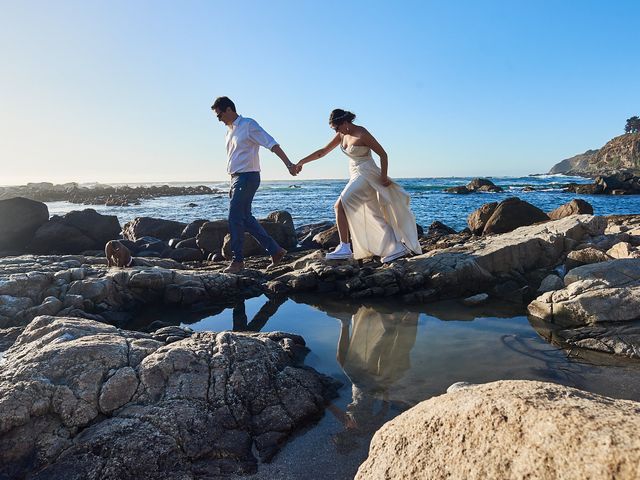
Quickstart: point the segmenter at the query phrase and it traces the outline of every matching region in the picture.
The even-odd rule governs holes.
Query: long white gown
[[[410,197],[402,187],[393,181],[388,187],[383,186],[380,181],[381,171],[374,161],[369,147],[352,145],[345,149],[341,144],[341,149],[349,158],[350,179],[340,196],[348,222],[354,257],[360,259],[375,256],[383,257],[394,253],[405,247],[417,255],[422,253],[418,238],[415,217],[410,209]]]

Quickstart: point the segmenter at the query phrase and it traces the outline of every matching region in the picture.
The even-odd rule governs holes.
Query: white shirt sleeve
[[[249,132],[249,138],[256,143],[270,150],[279,143],[272,137],[255,121],[251,121],[249,125],[248,134]]]

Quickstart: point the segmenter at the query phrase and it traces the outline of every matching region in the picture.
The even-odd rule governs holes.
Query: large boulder
[[[475,235],[481,235],[485,227],[487,222],[491,217],[498,205],[498,202],[492,202],[483,205],[470,214],[467,219],[467,223],[471,231]]]
[[[105,243],[111,240],[120,238],[121,230],[120,224],[116,216],[100,214],[93,209],[87,209],[80,211],[72,211],[63,216],[63,221],[68,225],[75,227],[85,235],[94,240],[96,248],[104,248]]]
[[[266,220],[259,220],[259,222],[268,234],[275,240],[277,244],[286,249],[292,248],[296,245],[297,241],[295,234],[291,235],[290,229],[286,226],[282,224]],[[245,232],[245,238],[243,246],[243,255],[246,257],[261,255],[266,255],[266,251],[253,236]],[[230,235],[226,235],[222,247],[222,253],[226,259],[231,259],[233,255],[231,250],[230,239]]]
[[[258,459],[268,461],[292,433],[320,417],[329,398],[335,394],[335,381],[297,363],[305,341],[300,337],[282,333],[248,334],[211,332],[152,335],[120,330],[112,326],[86,319],[42,316],[33,320],[4,355],[0,378],[0,478],[108,478],[131,479],[180,478],[218,478],[223,475],[256,473]]]
[[[297,246],[297,237],[293,219],[290,213],[281,209],[280,211],[275,211],[268,214],[265,220],[277,223],[281,225],[285,237],[284,242],[282,245],[285,248],[291,248]]]
[[[206,253],[216,253],[221,251],[223,246],[225,237],[229,232],[229,225],[227,220],[216,220],[218,221],[205,222],[200,228],[199,232],[196,237],[196,246]]]
[[[48,221],[49,217],[48,209],[45,203],[19,197],[4,200],[0,200],[0,251],[23,251],[33,237],[38,228]]]
[[[72,211],[62,216],[54,216],[37,230],[32,241],[28,247],[29,251],[36,253],[47,254],[57,253],[66,254],[77,254],[87,250],[103,250],[107,241],[120,238],[120,225],[116,216],[102,215],[92,209],[86,209],[81,211]]]
[[[181,239],[186,239],[193,238],[197,236],[202,226],[203,225],[208,222],[208,220],[200,219],[192,222],[187,225],[182,232],[180,236]]]
[[[483,235],[509,232],[519,227],[531,225],[540,222],[547,221],[550,219],[543,211],[527,202],[523,201],[516,197],[512,197],[506,199],[499,203],[488,220],[483,230]]]
[[[313,242],[321,248],[326,249],[332,248],[338,246],[340,242],[340,238],[338,232],[337,226],[333,226],[330,228],[322,231],[313,236]]]
[[[104,244],[97,246],[95,240],[85,234],[77,228],[66,223],[62,217],[54,215],[49,221],[40,227],[36,232],[33,239],[27,247],[28,252],[40,254],[75,254],[90,250],[94,250],[98,248],[104,248]]]
[[[161,240],[167,241],[173,238],[180,237],[187,224],[181,222],[147,217],[138,217],[133,220],[125,224],[122,231],[124,238],[134,241],[145,236],[155,237]]]
[[[359,468],[356,479],[405,479],[440,478],[463,479],[522,479],[526,478],[549,479],[638,479],[640,459],[640,403],[615,399],[551,383],[524,381],[500,381],[487,384],[467,387],[424,401],[384,425],[373,437],[367,459]]]
[[[593,207],[589,203],[584,200],[580,199],[574,199],[569,202],[560,206],[548,214],[550,219],[555,220],[571,215],[582,214],[594,214]]]

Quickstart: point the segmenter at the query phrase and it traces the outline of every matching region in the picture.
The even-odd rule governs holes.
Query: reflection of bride
[[[349,449],[354,447],[354,435],[371,433],[379,428],[386,419],[389,407],[388,395],[390,387],[403,376],[410,367],[410,352],[415,342],[417,330],[418,312],[385,313],[362,305],[350,320],[343,319],[338,343],[337,360],[352,383],[352,401],[344,412],[334,405],[330,406],[330,411],[345,424],[346,430],[333,438],[340,449]]]

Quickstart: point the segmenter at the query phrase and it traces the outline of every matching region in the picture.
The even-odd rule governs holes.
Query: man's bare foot
[[[280,249],[280,250],[273,255],[272,256],[272,261],[270,265],[266,268],[272,268],[278,265],[282,260],[287,253],[287,252],[288,251],[283,248]]]
[[[235,261],[235,260],[230,263],[228,267],[223,270],[224,274],[225,273],[235,274],[238,273],[244,269],[244,262],[242,261]]]

